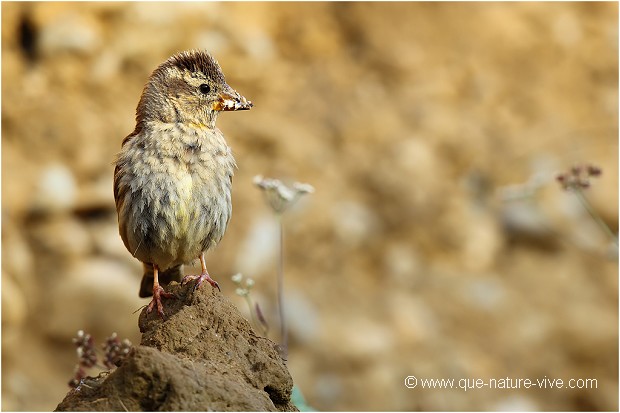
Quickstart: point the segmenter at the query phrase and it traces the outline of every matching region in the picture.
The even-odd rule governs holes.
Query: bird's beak
[[[253,103],[242,96],[234,90],[229,87],[223,91],[219,94],[218,99],[213,105],[213,109],[217,111],[227,111],[248,110],[253,107]]]

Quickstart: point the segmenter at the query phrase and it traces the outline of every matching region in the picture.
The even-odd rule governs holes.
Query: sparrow
[[[217,245],[223,236],[231,217],[232,207],[231,197],[232,179],[236,164],[230,148],[215,123],[220,112],[252,109],[253,104],[229,86],[217,61],[208,52],[192,50],[174,55],[155,69],[146,83],[136,110],[136,125],[134,131],[125,138],[115,162],[114,181],[114,196],[118,218],[119,232],[125,246],[132,255],[143,263],[144,270],[139,297],[153,296],[147,308],[149,314],[155,307],[160,317],[164,318],[162,298],[172,298],[173,294],[165,292],[162,285],[181,280],[182,266],[199,258],[202,270],[200,274],[183,276],[182,284],[195,280],[195,290],[205,281],[219,290],[219,284],[209,276],[205,261],[205,252]]]

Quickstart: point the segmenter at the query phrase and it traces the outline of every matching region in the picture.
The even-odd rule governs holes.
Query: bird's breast
[[[190,212],[196,207],[193,199],[194,183],[191,172],[187,171],[181,174],[180,178],[177,182],[176,190],[177,192],[177,202],[174,208],[176,212],[176,220],[178,224],[180,232],[187,233],[190,225],[189,218],[190,220]]]
[[[121,203],[125,205],[118,215],[123,221],[123,236],[129,250],[142,261],[155,263],[164,268],[189,261],[198,257],[200,253],[217,244],[223,235],[231,215],[231,179],[235,165],[234,158],[220,133],[205,136],[179,135],[178,130],[174,130],[160,134],[157,140],[150,139],[144,148],[139,140],[127,142],[119,158],[119,192],[125,197]]]

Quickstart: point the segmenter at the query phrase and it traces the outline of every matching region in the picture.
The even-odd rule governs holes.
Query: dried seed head
[[[76,345],[76,351],[78,359],[78,365],[84,367],[89,368],[95,366],[97,363],[97,357],[94,346],[94,342],[92,336],[86,333],[82,330],[79,330],[76,337],[72,339],[73,343]]]
[[[232,276],[231,279],[235,284],[240,284],[243,278],[243,275],[241,273],[237,273]]]
[[[239,287],[235,290],[235,294],[240,295],[238,296],[244,297],[248,295],[249,293],[248,289]]]
[[[602,173],[602,169],[599,167],[592,165],[588,165],[587,170],[589,176],[593,177],[597,177],[601,175]]]
[[[308,184],[295,182],[290,188],[277,179],[265,178],[260,175],[254,177],[253,181],[256,186],[264,192],[268,203],[274,211],[279,214],[282,213],[296,202],[302,195],[314,192],[314,188]]]
[[[571,167],[569,171],[558,175],[556,179],[561,185],[563,190],[580,190],[589,188],[591,185],[589,178],[594,178],[600,176],[602,173],[602,169],[594,165],[589,164],[585,166],[577,165]]]
[[[125,339],[121,342],[116,333],[114,332],[106,341],[102,346],[104,350],[104,364],[107,368],[111,369],[120,365],[121,362],[130,351],[132,347],[132,344],[129,340]]]

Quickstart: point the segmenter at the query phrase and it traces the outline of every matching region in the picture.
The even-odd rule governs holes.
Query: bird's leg
[[[211,284],[212,287],[217,288],[220,292],[221,290],[217,282],[211,278],[207,271],[206,264],[204,256],[204,251],[199,258],[201,263],[202,271],[200,275],[188,275],[183,278],[182,283],[184,286],[188,282],[192,280],[197,280],[195,287],[194,285],[194,290],[200,287],[200,286],[204,280]]]
[[[153,297],[147,308],[147,313],[151,313],[155,305],[156,306],[158,315],[164,320],[164,313],[161,298],[170,298],[174,297],[174,294],[165,292],[163,288],[160,285],[158,279],[158,273],[159,271],[158,266],[153,264],[153,273],[154,277],[153,286]]]

